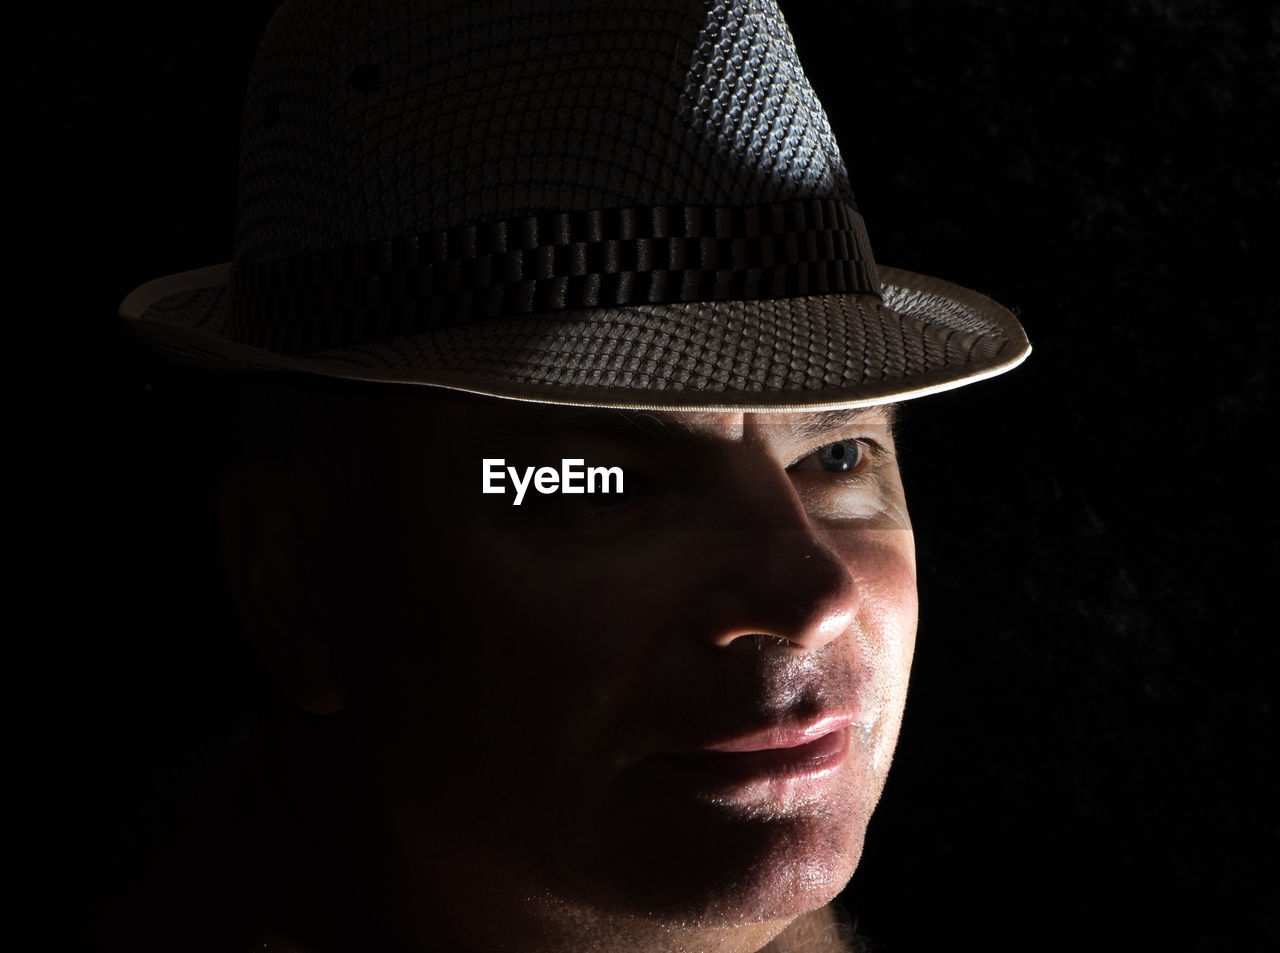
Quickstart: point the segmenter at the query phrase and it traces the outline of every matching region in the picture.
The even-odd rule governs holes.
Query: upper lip
[[[855,721],[855,717],[848,713],[829,713],[814,718],[785,721],[719,738],[708,743],[696,746],[681,753],[737,753],[790,748],[810,743],[830,733],[844,729]]]

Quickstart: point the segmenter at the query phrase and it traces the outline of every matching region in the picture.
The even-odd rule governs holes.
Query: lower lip
[[[657,761],[700,787],[735,787],[760,783],[820,781],[834,774],[848,760],[850,728],[846,726],[800,745],[749,751],[706,751],[684,754],[660,756]]]

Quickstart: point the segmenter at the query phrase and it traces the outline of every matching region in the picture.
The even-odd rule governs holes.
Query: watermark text
[[[619,467],[586,467],[584,459],[576,458],[561,459],[559,470],[552,466],[528,467],[522,473],[515,467],[507,466],[504,458],[483,458],[482,492],[486,494],[507,494],[506,481],[508,477],[515,490],[513,505],[520,506],[531,485],[543,496],[557,493],[572,494],[623,494],[623,470]]]

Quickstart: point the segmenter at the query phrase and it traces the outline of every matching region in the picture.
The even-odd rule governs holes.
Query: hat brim
[[[580,406],[679,411],[788,411],[851,408],[914,398],[1000,374],[1020,364],[1030,352],[1029,340],[1012,313],[987,297],[939,279],[881,266],[882,299],[860,294],[831,294],[790,298],[623,306],[512,317],[356,346],[302,354],[282,354],[236,342],[226,336],[230,316],[229,263],[168,276],[139,286],[119,306],[127,327],[164,358],[210,370],[295,372],[366,381],[433,386],[515,400]]]

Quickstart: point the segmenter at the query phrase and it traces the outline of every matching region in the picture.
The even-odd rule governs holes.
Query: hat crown
[[[282,7],[267,30],[249,80],[242,143],[237,260],[264,261],[541,212],[670,205],[747,205],[812,198],[852,199],[845,170],[828,121],[799,64],[789,32],[773,0],[607,0],[465,0],[458,2],[295,0]]]

